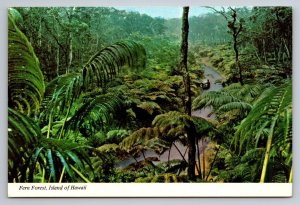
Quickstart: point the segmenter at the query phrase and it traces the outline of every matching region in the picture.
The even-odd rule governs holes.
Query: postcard
[[[292,196],[292,63],[292,7],[238,7],[234,6],[220,7],[196,6],[174,7],[118,7],[12,7],[8,11],[8,197],[236,197],[288,197]]]

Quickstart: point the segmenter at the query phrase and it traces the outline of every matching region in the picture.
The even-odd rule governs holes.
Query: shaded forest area
[[[82,8],[78,7],[50,8],[10,8],[8,12],[8,182],[19,182],[178,182],[292,182],[292,9],[288,7],[264,7],[215,9],[209,8],[212,12],[201,16],[189,16],[189,7],[184,7],[182,18],[165,19],[112,8]]]

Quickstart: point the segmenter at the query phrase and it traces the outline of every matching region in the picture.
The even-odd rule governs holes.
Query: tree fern
[[[138,107],[145,110],[151,115],[152,115],[155,110],[159,110],[160,112],[161,108],[157,103],[153,102],[149,101],[151,102],[143,102],[136,107]]]
[[[13,9],[9,9],[8,14],[8,81],[9,107],[16,109],[24,113],[29,115],[32,113],[38,113],[44,93],[45,89],[44,80],[40,67],[39,61],[30,43],[27,38],[19,29],[15,22],[15,20],[19,15],[17,11]]]
[[[211,91],[199,96],[193,100],[193,110],[200,109],[207,107],[212,107],[214,112],[219,113],[218,117],[220,117],[230,121],[230,120],[244,117],[252,108],[252,103],[258,99],[261,93],[265,86],[261,85],[253,85],[247,84],[242,86],[238,83],[236,84],[232,84],[224,88],[220,91]]]
[[[111,130],[108,132],[107,133],[107,138],[109,142],[120,143],[123,139],[129,135],[129,131],[122,129],[117,129],[115,130]]]
[[[42,136],[40,129],[35,122],[23,114],[8,107],[8,175],[10,182],[15,181],[19,181],[19,175],[24,181],[27,177],[26,170],[29,166],[29,161],[34,152],[35,148],[38,146],[40,137]]]
[[[291,138],[291,133],[287,130],[291,130],[291,123],[292,101],[292,85],[291,80],[285,84],[281,86],[268,91],[266,95],[255,103],[253,108],[249,114],[242,122],[237,131],[235,135],[235,144],[239,146],[241,151],[245,143],[247,143],[249,148],[249,146],[254,145],[251,142],[257,131],[261,130],[262,128],[268,130],[264,164],[261,177],[261,182],[265,181],[266,170],[270,156],[270,152],[274,144],[278,143],[283,142],[287,145],[291,143],[291,140],[285,140]],[[283,135],[281,135],[281,139],[286,139],[283,141],[281,140],[277,141],[277,139],[280,135],[275,131],[279,129],[286,129]],[[259,138],[261,136],[255,136]]]
[[[193,119],[191,116],[175,111],[172,111],[167,113],[156,116],[152,122],[153,126],[161,128],[163,133],[166,133],[164,139],[168,141],[169,142],[173,142],[177,140],[179,140],[183,143],[185,144],[186,142],[185,136],[188,130],[191,129],[195,130]]]
[[[145,50],[143,46],[132,41],[127,41],[125,42],[119,42],[115,44],[101,50],[93,56],[90,59],[86,64],[82,70],[84,82],[84,86],[86,89],[91,88],[91,85],[96,85],[99,87],[103,87],[117,75],[119,71],[122,66],[127,65],[131,67],[135,67],[139,66],[144,67],[146,59],[146,54]]]
[[[251,104],[253,102],[259,97],[264,87],[265,86],[259,85],[251,85],[247,84],[242,86],[239,84],[232,84],[220,91],[211,91],[197,97],[193,102],[193,110],[200,109],[211,106],[216,111],[221,111],[225,112],[236,109],[243,111],[241,112],[246,112],[250,111],[252,107]]]
[[[245,142],[249,142],[252,138],[250,136],[257,132],[263,126],[266,130],[266,128],[270,128],[271,124],[278,120],[278,118],[286,112],[291,112],[292,106],[291,108],[292,91],[291,86],[291,82],[280,87],[272,89],[270,93],[268,90],[266,94],[262,94],[263,97],[255,103],[253,109],[245,119],[243,120],[236,133],[236,145],[239,144],[241,149]],[[268,134],[271,131],[269,130]]]
[[[58,77],[54,79],[47,85],[44,98],[42,103],[43,111],[41,115],[41,120],[47,121],[50,117],[50,115],[58,117],[64,116],[63,114],[67,112],[72,107],[73,103],[80,95],[82,91],[82,84],[83,84],[81,75],[76,73],[69,73],[71,74],[66,74]]]
[[[93,85],[104,88],[108,82],[110,82],[116,75],[121,67],[125,65],[134,66],[142,64],[144,67],[145,61],[145,50],[141,45],[134,42],[120,42],[115,44],[100,51],[96,54],[87,62],[82,71],[82,74],[76,73],[72,73],[60,76],[55,79],[48,84],[43,104],[45,108],[41,119],[48,119],[48,127],[51,128],[52,118],[55,120],[56,112],[60,115],[63,113],[64,120],[59,138],[64,134],[65,125],[73,124],[73,128],[80,128],[75,126],[74,118],[79,121],[80,127],[83,123],[83,118],[79,119],[80,118],[79,114],[84,114],[85,118],[89,112],[90,120],[93,118],[97,118],[92,121],[92,128],[96,126],[97,119],[101,123],[100,126],[108,119],[110,113],[102,113],[105,111],[113,111],[107,107],[109,107],[109,101],[107,103],[104,101],[110,99],[106,97],[96,97],[96,99],[85,99],[83,105],[78,98],[80,97],[83,91],[91,90],[91,88],[95,88]],[[75,112],[71,118],[70,122],[66,122],[71,115],[73,104],[75,100],[79,101],[81,107]],[[100,102],[103,104],[102,109],[100,109],[101,114],[104,114],[102,120],[100,116],[90,111],[97,109]],[[116,102],[116,97],[112,97],[111,102]]]
[[[38,159],[41,166],[48,170],[48,164],[49,166],[49,171],[46,176],[51,177],[53,182],[58,182],[58,178],[57,174],[61,174],[65,168],[67,174],[71,179],[75,179],[76,174],[85,181],[87,181],[79,173],[79,170],[84,171],[84,164],[91,166],[91,162],[87,153],[87,149],[90,147],[80,145],[66,140],[60,140],[51,138],[47,139],[48,138],[43,138],[39,146],[43,148],[39,156],[40,159]]]
[[[193,123],[192,117],[189,116],[185,114],[176,111],[172,111],[170,112],[156,116],[152,123],[153,125],[158,127],[177,126],[181,126],[181,125],[187,128],[187,129],[191,127]]]
[[[120,151],[120,147],[116,144],[105,144],[97,148],[98,151],[104,153],[109,153],[113,151],[113,152],[117,152]]]
[[[16,181],[24,182],[26,181],[33,182],[34,178],[33,176],[36,172],[37,164],[45,170],[48,177],[52,175],[52,181],[56,181],[58,177],[57,176],[59,170],[61,171],[64,167],[70,177],[75,177],[71,167],[74,163],[79,169],[83,169],[83,163],[90,164],[88,156],[86,152],[87,147],[64,140],[48,139],[43,136],[40,129],[34,121],[22,114],[9,108],[8,126],[9,132],[8,147],[9,153],[8,159],[9,165],[9,182]]]
[[[200,136],[202,136],[205,132],[207,135],[207,132],[213,130],[213,124],[207,121],[206,119],[198,117],[192,117],[188,115],[176,111],[172,111],[167,113],[159,115],[158,114],[152,122],[153,126],[161,128],[162,133],[164,133],[163,138],[165,140],[171,142],[178,140],[185,144],[185,138],[187,131],[191,131]]]
[[[113,118],[115,120],[119,115],[125,108],[121,98],[118,96],[110,94],[105,95],[101,95],[95,98],[88,99],[82,104],[68,121],[67,120],[66,129],[71,129],[75,130],[82,129],[88,130],[92,132],[91,134],[97,130],[112,122]],[[85,134],[87,133],[82,133]]]
[[[161,153],[167,149],[169,145],[163,140],[161,139],[164,134],[162,133],[161,129],[156,127],[153,128],[149,127],[151,128],[142,128],[134,132],[123,140],[120,144],[121,149],[122,149],[131,154],[134,155],[141,153],[147,150],[147,149],[151,149],[159,153]]]
[[[9,73],[8,77],[9,83],[9,128],[9,181],[28,181],[33,182],[34,176],[41,172],[40,176],[41,182],[48,181],[58,182],[79,180],[89,182],[82,172],[84,165],[91,166],[87,152],[88,147],[76,144],[72,137],[66,138],[60,138],[65,134],[65,130],[89,129],[94,131],[100,127],[108,124],[113,117],[112,113],[119,111],[124,105],[120,97],[113,95],[102,95],[91,98],[82,95],[83,91],[92,90],[96,87],[103,88],[116,76],[122,66],[135,67],[144,67],[146,60],[145,49],[141,45],[131,41],[117,43],[107,48],[103,49],[92,57],[83,68],[81,73],[72,73],[58,77],[49,83],[45,92],[44,78],[40,69],[38,60],[31,45],[24,34],[17,28],[16,21],[20,24],[19,12],[10,9],[8,18],[9,24]],[[29,115],[35,114],[36,119],[39,118],[42,130],[38,127],[37,123],[21,113]],[[43,111],[41,117],[37,115],[42,104]],[[54,126],[61,131],[53,132]],[[69,131],[67,135],[73,135],[74,131]]]

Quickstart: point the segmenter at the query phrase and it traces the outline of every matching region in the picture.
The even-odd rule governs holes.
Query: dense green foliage
[[[183,70],[180,52],[181,36],[181,19],[152,18],[148,15],[118,10],[114,8],[21,8],[9,9],[8,24],[8,182],[210,182],[292,182],[292,10],[286,7],[262,7],[226,9],[203,15],[189,17],[188,50],[187,68]],[[189,178],[191,164],[187,157],[189,143],[195,141],[195,178]],[[201,81],[206,78],[211,80],[211,89],[205,90]],[[192,116],[186,111],[188,96],[192,105]],[[212,74],[210,70],[214,70],[220,74]]]

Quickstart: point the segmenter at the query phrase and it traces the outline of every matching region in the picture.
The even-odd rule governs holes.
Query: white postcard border
[[[8,197],[292,197],[292,183],[214,183],[139,183],[8,183]]]

